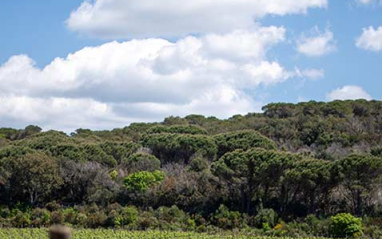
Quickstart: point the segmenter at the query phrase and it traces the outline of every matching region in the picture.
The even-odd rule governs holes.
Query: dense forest
[[[57,223],[66,223],[82,227],[127,227],[137,229],[158,228],[163,229],[206,230],[210,227],[226,229],[241,228],[257,228],[265,232],[270,230],[283,228],[284,233],[302,232],[314,235],[332,235],[328,220],[335,215],[361,217],[373,235],[382,232],[376,229],[382,226],[382,103],[378,101],[358,101],[311,102],[296,104],[271,104],[264,107],[262,113],[252,113],[244,116],[238,115],[225,120],[198,115],[166,118],[162,123],[135,123],[125,128],[108,131],[94,131],[87,129],[79,129],[69,135],[58,131],[43,132],[38,126],[29,126],[22,130],[0,128],[0,206],[0,227],[39,227]],[[356,226],[358,219],[354,217]]]

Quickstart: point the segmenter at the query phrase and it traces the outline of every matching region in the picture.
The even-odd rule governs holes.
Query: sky
[[[162,121],[165,117],[198,114],[225,119],[237,114],[261,111],[262,106],[275,102],[327,101],[353,99],[382,100],[382,0],[191,0],[186,2],[177,0],[95,0],[91,1],[75,0],[68,1],[52,0],[1,0],[0,7],[0,127],[23,128],[28,125],[39,125],[45,130],[55,129],[70,132],[78,128],[109,129],[126,126],[133,122],[145,122]]]

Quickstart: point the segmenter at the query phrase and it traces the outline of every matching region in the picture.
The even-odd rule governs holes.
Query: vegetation
[[[134,173],[126,177],[124,181],[125,186],[130,190],[140,192],[144,192],[149,189],[149,187],[162,182],[165,176],[166,175],[162,172],[158,171],[150,172],[145,171],[141,171],[141,172]]]
[[[205,233],[183,232],[172,232],[158,231],[136,232],[127,231],[119,230],[76,230],[74,232],[73,239],[102,239],[106,238],[111,239],[118,239],[122,238],[127,239],[137,239],[142,238],[151,239],[155,239],[159,238],[164,239],[175,239],[179,238],[198,239],[202,238],[205,239],[229,239],[233,238],[242,239],[273,239],[276,237],[269,237],[257,236],[250,233],[221,233],[211,234]],[[6,239],[48,239],[46,229],[33,229],[19,230],[9,229],[1,230],[0,228],[0,237]],[[291,239],[293,238],[283,237],[283,239]],[[312,238],[305,238],[308,239],[320,239],[318,238]]]
[[[332,217],[331,233],[335,236],[341,238],[356,237],[362,234],[362,223],[361,219],[357,218],[356,218],[350,214],[346,213],[342,213]]]
[[[22,130],[0,128],[0,227],[46,227],[59,222],[82,228],[126,228],[136,230],[154,230],[185,231],[248,230],[258,235],[273,236],[378,237],[382,235],[382,200],[380,191],[382,175],[382,101],[353,101],[337,101],[328,103],[312,102],[297,104],[271,104],[263,108],[264,112],[222,120],[196,115],[166,118],[162,123],[136,123],[124,128],[110,131],[93,131],[80,128],[70,135],[56,131],[41,132],[41,127],[29,126]]]

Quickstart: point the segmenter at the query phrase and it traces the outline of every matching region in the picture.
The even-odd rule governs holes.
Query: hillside
[[[136,123],[124,128],[107,131],[95,131],[80,129],[70,135],[56,131],[41,132],[38,126],[29,126],[23,130],[0,128],[0,206],[0,225],[27,226],[31,225],[42,226],[44,222],[34,220],[43,212],[60,213],[55,220],[90,227],[103,227],[116,226],[116,219],[110,219],[113,213],[124,216],[124,209],[142,211],[136,228],[155,227],[155,220],[159,220],[157,210],[169,210],[167,217],[176,218],[178,214],[193,220],[194,226],[213,225],[226,229],[247,225],[261,228],[265,222],[274,227],[278,220],[290,221],[303,220],[309,215],[325,218],[340,212],[347,212],[360,216],[378,217],[382,214],[380,190],[382,171],[382,101],[354,101],[338,101],[327,103],[312,102],[296,104],[271,104],[264,107],[264,112],[238,116],[225,120],[197,115],[191,115],[184,118],[170,117],[159,123]],[[84,220],[67,219],[65,212],[69,206],[74,212],[74,218],[83,213]],[[17,215],[29,218],[24,220],[12,218]],[[126,219],[122,224],[133,223]],[[178,225],[188,224],[183,221]]]

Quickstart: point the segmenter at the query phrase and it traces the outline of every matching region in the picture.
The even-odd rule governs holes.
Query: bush
[[[217,227],[224,229],[230,229],[239,228],[243,226],[243,224],[242,215],[237,211],[230,211],[225,205],[221,205],[214,215],[214,220]]]
[[[372,148],[371,150],[371,154],[375,156],[382,157],[382,147],[375,147],[377,148]]]
[[[370,226],[369,226],[365,228],[363,232],[364,234],[365,235],[370,238],[382,238],[382,232],[381,227],[374,225]]]
[[[208,159],[204,158],[203,156],[199,154],[194,154],[196,155],[192,156],[190,161],[189,168],[192,171],[197,172],[201,172],[209,168],[209,164]]]
[[[11,210],[10,212],[9,208],[1,208],[0,211],[0,217],[5,218],[9,217],[11,214]]]
[[[77,215],[77,212],[72,208],[68,208],[63,211],[64,217],[66,219],[64,219],[66,223],[73,224],[75,223]]]
[[[87,225],[87,221],[88,219],[86,214],[82,213],[78,213],[75,219],[75,223],[77,226],[84,227]]]
[[[329,237],[329,230],[332,222],[330,218],[326,219],[320,219],[318,218],[314,215],[308,215],[306,218],[306,223],[308,224],[307,233],[309,233],[311,235],[322,236]]]
[[[32,225],[35,227],[39,227],[48,226],[50,222],[50,213],[47,209],[43,209],[37,208],[33,210],[31,214],[32,221]]]
[[[277,217],[275,211],[272,209],[260,209],[258,213],[255,217],[256,225],[261,228],[264,229],[264,225],[268,225],[269,227],[273,227],[275,226],[276,218]]]
[[[63,224],[65,220],[65,219],[64,215],[62,211],[53,211],[51,214],[51,223],[54,224]]]
[[[154,213],[154,214],[158,221],[158,228],[162,230],[181,230],[187,227],[185,224],[188,219],[188,215],[183,211],[179,209],[175,204],[174,206],[170,207],[159,207]]]
[[[154,217],[154,215],[152,211],[148,212],[144,212],[139,215],[139,218],[137,223],[138,225],[138,229],[141,230],[147,230],[151,228],[157,228],[158,224],[158,221],[156,217]]]
[[[338,238],[351,237],[357,237],[361,235],[362,233],[362,220],[347,213],[336,214],[338,215],[331,217],[332,222],[330,229],[331,235]]]
[[[144,153],[135,153],[125,160],[123,162],[125,166],[129,171],[131,173],[139,172],[141,171],[145,171],[152,172],[160,169],[161,165],[161,164],[160,160],[153,155],[148,154]]]
[[[100,211],[101,212],[97,212],[89,214],[87,218],[87,226],[90,228],[96,228],[103,227],[107,221],[107,216],[104,212]]]
[[[151,172],[144,171],[132,174],[125,178],[124,182],[126,187],[131,190],[142,192],[144,192],[150,187],[160,183],[164,180],[165,176],[165,174],[161,171],[157,171]]]
[[[30,216],[28,213],[23,213],[23,212],[19,210],[15,210],[15,215],[11,220],[11,222],[13,226],[18,228],[29,227],[31,223]]]
[[[129,226],[137,222],[138,218],[138,212],[137,208],[133,206],[128,206],[130,207],[123,208],[120,214],[115,220],[115,225],[120,227]]]

